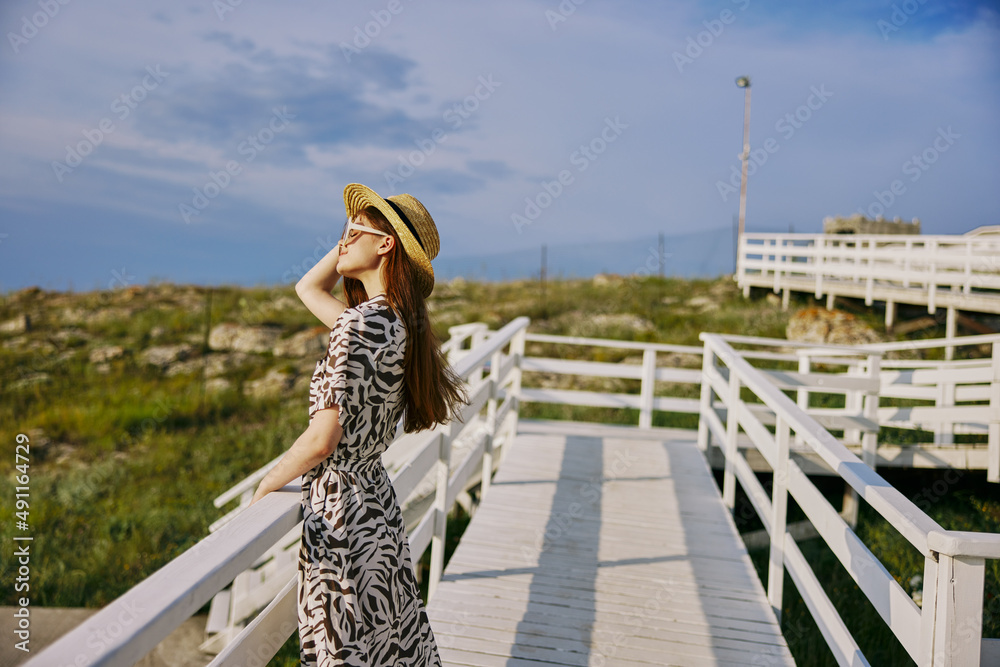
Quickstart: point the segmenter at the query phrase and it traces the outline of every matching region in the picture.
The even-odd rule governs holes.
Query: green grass
[[[218,394],[206,393],[200,371],[170,377],[138,360],[142,351],[153,345],[190,344],[196,361],[211,353],[205,346],[208,329],[222,322],[280,325],[286,336],[320,323],[299,303],[292,287],[199,287],[156,284],[144,287],[75,294],[25,290],[0,297],[0,322],[27,313],[33,326],[26,334],[0,333],[0,439],[10,454],[0,461],[0,496],[12,499],[15,478],[13,448],[17,433],[31,434],[30,531],[36,539],[32,565],[32,605],[100,607],[141,581],[206,535],[209,524],[221,515],[211,500],[286,449],[307,424],[307,392],[303,387],[276,398],[250,399],[240,389],[275,366],[308,376],[315,359],[277,360],[270,353],[251,355],[246,364],[225,376],[233,388]],[[530,316],[532,332],[694,345],[703,331],[783,338],[790,311],[814,302],[805,297],[785,313],[772,300],[742,298],[731,279],[701,280],[623,278],[600,284],[590,280],[549,280],[543,290],[537,281],[497,283],[439,282],[429,303],[436,334],[445,340],[448,326],[478,320],[495,329],[522,315]],[[936,512],[951,507],[954,521],[964,518],[983,529],[997,530],[995,492],[984,484],[970,484],[965,505],[934,496]],[[521,413],[524,418],[567,419],[622,424],[638,424],[638,411],[526,403]],[[529,343],[528,355],[572,357],[614,363],[642,363],[637,351]],[[863,538],[883,552],[902,582],[913,567],[901,543],[869,527]],[[100,372],[87,360],[92,349],[119,344],[127,353]],[[797,631],[812,621],[792,619],[797,656],[817,652],[815,631]],[[697,416],[656,412],[654,426],[696,428]],[[12,502],[0,503],[0,539],[9,544],[15,532]],[[638,392],[638,381],[609,379],[587,387],[595,391]],[[658,384],[656,395],[698,398],[696,386]],[[11,604],[15,596],[11,568],[0,571],[0,604]],[[867,310],[858,316],[880,329],[880,316]],[[464,523],[459,516],[449,532],[456,540]],[[829,568],[821,549],[814,555],[822,572]],[[526,386],[546,378],[526,373]],[[787,585],[788,603],[794,609],[793,586]],[[688,304],[699,296],[709,305]],[[913,431],[902,431],[899,438],[913,438]],[[987,606],[998,617],[996,603]]]
[[[880,470],[879,473],[945,529],[1000,533],[1000,500],[985,480],[985,473],[972,471],[910,470]],[[819,537],[799,542],[800,548],[867,659],[874,665],[913,665],[912,660],[833,553]],[[924,570],[924,557],[870,506],[862,501],[856,533],[906,592],[912,594],[923,589],[921,581]],[[786,572],[781,626],[798,664],[835,667],[836,662],[790,577]],[[1000,637],[1000,561],[987,560],[984,592],[983,637]],[[742,532],[759,529],[760,524],[742,492],[736,505],[736,523]],[[844,485],[837,479],[820,477],[815,481],[829,501],[839,510]],[[768,564],[768,549],[755,549],[749,554],[766,588]],[[795,503],[790,501],[789,523],[805,518]],[[768,475],[761,475],[769,491]]]

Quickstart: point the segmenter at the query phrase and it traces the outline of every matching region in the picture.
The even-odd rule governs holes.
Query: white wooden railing
[[[960,456],[948,462],[956,467],[986,469],[989,482],[1000,482],[1000,334],[989,335],[844,346],[798,342],[734,335],[721,335],[722,339],[733,345],[763,347],[765,351],[741,349],[736,350],[744,359],[763,359],[797,364],[797,374],[790,375],[783,371],[761,370],[778,388],[795,390],[798,405],[827,429],[844,432],[845,444],[862,443],[862,459],[871,466],[875,465],[876,441],[892,443],[892,437],[873,435],[884,427],[930,432],[932,440],[922,445],[936,445],[935,454],[957,451],[954,435],[979,435],[986,447],[963,447],[964,465],[959,465]],[[941,357],[945,348],[977,348],[979,357],[959,360],[908,359],[897,357],[919,352]],[[845,394],[844,408],[824,408],[809,405],[812,394]],[[765,424],[772,426],[775,418],[764,413]],[[783,348],[782,352],[766,353],[776,348]],[[702,384],[702,400],[708,389]]]
[[[70,665],[128,666],[133,665],[235,578],[259,561],[261,556],[301,524],[300,487],[291,484],[234,515],[218,529],[75,628],[25,664],[31,667]],[[461,340],[451,342],[449,355],[459,357],[452,367],[468,383],[470,403],[462,410],[462,419],[430,431],[402,436],[391,445],[413,451],[407,462],[390,476],[398,499],[406,499],[432,469],[436,471],[434,503],[408,535],[411,555],[416,561],[430,544],[429,598],[433,596],[442,573],[447,513],[472,476],[482,474],[481,494],[487,492],[496,461],[516,431],[522,360],[528,319],[521,316],[470,349],[462,351]],[[296,628],[296,581],[292,576],[276,596],[211,662],[212,667],[240,667],[250,664],[265,664],[281,647]],[[457,466],[450,465],[451,442],[483,424],[473,448]]]
[[[691,355],[698,361],[702,353],[702,347],[655,343],[626,341],[528,333],[526,337],[528,342],[547,343],[580,347],[610,348],[640,352],[642,356],[641,364],[634,364],[526,356],[522,365],[523,370],[561,375],[640,380],[639,394],[599,392],[576,389],[534,388],[523,387],[521,393],[522,402],[550,403],[594,407],[630,408],[639,410],[638,425],[642,428],[652,427],[653,411],[697,414],[699,409],[698,399],[693,398],[657,396],[655,391],[656,381],[695,386],[700,383],[700,371],[696,368],[682,368],[657,365],[657,353]]]
[[[966,467],[987,468],[989,481],[1000,481],[1000,334],[996,335],[873,344],[849,347],[734,335],[721,336],[728,342],[756,348],[738,350],[743,359],[781,363],[792,371],[762,370],[777,387],[795,391],[797,403],[829,431],[842,432],[845,443],[860,446],[864,462],[875,467],[880,427],[932,431],[932,445],[954,446],[954,434],[981,434],[987,436],[987,449],[962,450]],[[638,409],[638,427],[651,427],[654,411],[700,414],[700,399],[659,395],[656,382],[701,388],[702,401],[706,390],[700,369],[660,365],[661,355],[688,355],[701,366],[703,347],[528,333],[527,342],[582,348],[632,350],[641,355],[641,363],[618,363],[560,358],[580,354],[568,353],[547,357],[526,354],[522,370],[564,376],[638,380],[639,393],[532,387],[532,381],[521,390],[521,401],[595,407]],[[904,351],[946,348],[985,347],[993,351],[978,359],[954,361],[904,360],[891,358]],[[843,408],[810,406],[811,395],[837,393],[844,395]],[[770,427],[774,418],[765,412],[760,416]],[[915,398],[931,405],[908,406]],[[848,516],[855,516],[856,508],[849,508]],[[591,349],[582,354],[597,357]],[[692,393],[674,390],[674,394]]]
[[[787,496],[790,492],[837,554],[847,558],[867,595],[880,594],[876,607],[893,618],[890,624],[910,652],[924,657],[946,651],[942,664],[961,664],[974,650],[961,637],[969,634],[976,604],[982,609],[982,562],[1000,550],[999,537],[944,531],[872,472],[874,435],[882,424],[912,427],[945,426],[935,437],[944,445],[952,434],[988,431],[992,470],[1000,467],[1000,335],[950,340],[948,344],[992,345],[993,354],[978,360],[954,362],[903,361],[888,358],[902,349],[944,346],[946,340],[883,344],[851,348],[736,336],[703,335],[704,347],[532,334],[526,334],[527,318],[519,318],[495,333],[478,323],[451,328],[452,338],[443,346],[454,368],[469,383],[471,401],[463,420],[434,431],[400,437],[384,455],[398,499],[405,500],[433,472],[434,503],[408,534],[414,559],[431,544],[430,596],[434,593],[443,569],[443,545],[448,509],[474,476],[480,474],[483,494],[505,444],[515,434],[521,401],[638,409],[638,426],[650,428],[654,411],[700,414],[698,441],[706,449],[714,436],[727,455],[723,498],[733,507],[736,480],[745,488],[772,536],[772,549],[792,575],[837,655],[854,656],[852,642],[821,597],[793,540],[784,535]],[[291,485],[248,509],[239,507],[218,522],[213,533],[84,623],[29,663],[32,667],[53,664],[131,665],[238,576],[277,581],[279,591],[265,609],[235,635],[212,665],[239,665],[273,655],[295,629],[295,580],[272,561],[283,543],[295,538],[300,525],[299,488]],[[923,610],[883,579],[883,568],[818,493],[788,454],[796,442],[815,454],[897,527],[927,558]],[[522,387],[522,370],[566,376],[637,380],[638,393]],[[538,348],[553,346],[618,348],[642,353],[638,364],[524,355],[526,340]],[[784,490],[767,499],[736,443],[760,453],[784,481]],[[252,493],[266,467],[219,498],[219,507]],[[700,399],[658,395],[656,382],[701,388]],[[812,393],[841,393],[846,397],[842,409],[809,406]],[[701,369],[658,365],[658,355],[693,355],[686,362],[700,361]],[[907,409],[884,404],[888,398],[934,400],[936,405]],[[460,463],[452,463],[452,443],[464,437],[476,440]],[[845,441],[862,443],[861,461],[826,429],[843,432]],[[934,639],[927,646],[905,626],[913,620]],[[741,401],[733,384],[752,389],[758,401]],[[753,368],[749,361],[782,364],[791,370]],[[780,582],[768,592],[780,607]],[[794,401],[782,392],[795,391]],[[256,596],[268,587],[256,586]]]
[[[746,296],[752,286],[769,287],[775,292],[783,291],[786,305],[789,291],[810,291],[816,298],[842,296],[864,298],[867,305],[879,300],[887,303],[887,324],[891,326],[895,302],[926,305],[931,314],[940,306],[952,309],[994,313],[1000,313],[1000,235],[909,236],[905,235],[744,234],[739,245],[736,280]]]
[[[701,334],[705,347],[698,445],[705,451],[714,437],[724,448],[723,500],[731,510],[735,507],[736,483],[744,489],[771,539],[767,591],[773,610],[781,618],[784,574],[787,570],[840,666],[869,664],[786,527],[788,499],[792,497],[917,665],[980,666],[1000,656],[996,640],[982,638],[985,559],[1000,559],[1000,535],[944,530],[834,437],[782,389],[805,386],[837,390],[856,390],[847,379],[831,387],[829,377],[817,378],[808,373],[784,373],[782,382],[774,382],[776,375],[754,367],[721,335]],[[794,438],[801,440],[923,555],[925,560],[922,606],[918,606],[807,477],[789,451]],[[736,444],[741,431],[773,469],[772,494],[767,494]],[[769,412],[775,425],[773,433],[760,416]]]

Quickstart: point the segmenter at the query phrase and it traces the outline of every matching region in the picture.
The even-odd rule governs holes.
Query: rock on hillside
[[[139,355],[141,360],[148,364],[158,366],[163,370],[175,363],[189,358],[194,352],[194,346],[186,344],[178,344],[176,345],[167,345],[150,347],[145,350]]]
[[[280,396],[291,390],[294,386],[295,376],[292,374],[276,368],[271,368],[266,375],[260,378],[246,382],[243,390],[245,395],[260,398],[264,398]]]
[[[813,307],[800,310],[792,316],[786,328],[786,337],[790,340],[815,343],[824,343],[842,345],[857,345],[880,342],[882,338],[871,327],[857,319],[854,315],[841,311]]]
[[[317,326],[297,333],[285,339],[280,340],[274,345],[273,352],[274,356],[300,358],[310,356],[322,356],[328,347],[330,330],[323,326]]]
[[[213,351],[233,351],[253,353],[262,353],[270,351],[282,333],[282,328],[275,326],[247,326],[234,323],[224,323],[213,327],[209,334],[208,345]]]
[[[26,314],[22,314],[14,318],[6,321],[0,324],[0,332],[9,333],[23,333],[31,329],[31,324],[30,317]]]

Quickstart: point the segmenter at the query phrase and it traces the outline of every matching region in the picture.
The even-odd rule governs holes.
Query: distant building
[[[856,214],[849,217],[830,216],[823,219],[823,233],[828,234],[897,234],[920,235],[920,222],[916,217],[910,222],[904,222],[898,217],[891,221],[885,220],[879,216],[875,220],[871,220],[860,214]]]

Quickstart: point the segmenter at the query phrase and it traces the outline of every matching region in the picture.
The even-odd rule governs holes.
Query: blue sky
[[[1000,195],[1000,16],[995,2],[767,2],[760,0],[692,2],[370,0],[365,2],[227,0],[180,2],[18,0],[2,3],[0,58],[0,292],[25,287],[85,290],[164,280],[205,284],[272,284],[292,282],[333,244],[343,224],[342,186],[359,181],[386,195],[409,191],[423,201],[439,223],[443,258],[581,243],[606,244],[633,238],[730,229],[739,202],[730,183],[742,142],[743,93],[733,82],[742,73],[752,77],[751,149],[755,151],[748,191],[747,230],[819,232],[824,216],[862,211],[922,220],[924,233],[954,234],[996,222]]]

